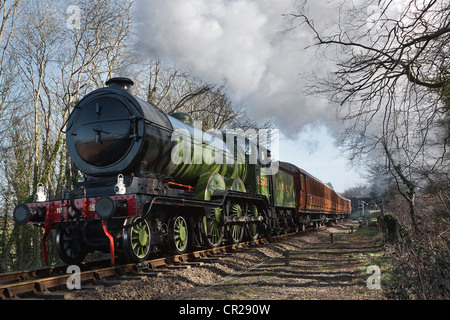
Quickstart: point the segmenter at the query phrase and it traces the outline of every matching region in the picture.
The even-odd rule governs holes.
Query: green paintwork
[[[274,206],[291,207],[295,207],[295,188],[294,183],[293,176],[281,170],[280,170],[273,176],[274,202]]]
[[[257,193],[261,194],[266,196],[269,201],[270,201],[270,187],[269,187],[272,176],[261,174],[259,169],[257,169],[256,179],[257,189]]]
[[[245,160],[245,152],[242,147],[229,148],[223,138],[209,134],[191,126],[185,124],[175,119],[171,119],[174,130],[172,137],[174,145],[171,150],[172,160],[167,166],[166,171],[176,180],[185,183],[195,183],[200,176],[205,173],[217,173],[224,177],[245,179],[247,167]],[[237,159],[243,159],[239,162]]]
[[[228,190],[230,190],[242,192],[246,192],[246,189],[243,181],[239,178],[231,179],[233,178],[225,178],[226,188]]]
[[[265,175],[260,173],[260,170],[257,169],[256,180],[257,188],[257,192],[267,197],[269,201],[272,201],[270,194],[270,186],[272,183],[273,195],[274,199],[273,200],[275,206],[288,207],[295,207],[295,189],[293,176],[279,169],[276,174],[272,175]]]
[[[210,200],[212,195],[215,190],[226,190],[226,185],[224,180],[220,174],[216,173],[204,172],[199,178],[196,185],[195,192],[195,198],[202,200]]]

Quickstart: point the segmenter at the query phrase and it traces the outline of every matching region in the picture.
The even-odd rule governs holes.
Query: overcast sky
[[[288,0],[137,0],[135,16],[138,23],[138,35],[146,54],[153,58],[170,59],[211,83],[221,84],[225,81],[232,99],[247,106],[249,113],[255,120],[263,122],[269,117],[273,118],[285,139],[281,146],[290,146],[290,150],[280,150],[280,159],[292,162],[308,171],[326,182],[331,181],[338,191],[354,185],[359,176],[354,170],[348,172],[343,158],[338,158],[339,151],[334,146],[337,130],[333,109],[328,104],[326,100],[308,97],[301,92],[306,80],[300,75],[319,69],[323,70],[332,67],[328,62],[318,57],[313,49],[305,49],[312,41],[312,35],[305,29],[299,28],[288,33],[284,32],[288,27],[287,17],[283,15],[295,12],[298,1]],[[327,22],[336,12],[328,0],[312,1],[310,12],[316,23]],[[309,124],[318,122],[323,124],[305,131]],[[312,167],[308,166],[308,159],[317,165]],[[327,169],[335,174],[326,176]],[[328,156],[324,158],[324,147]],[[301,155],[301,159],[297,159],[294,155]]]

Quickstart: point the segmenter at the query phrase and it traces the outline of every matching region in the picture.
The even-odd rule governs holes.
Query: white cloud
[[[304,125],[319,120],[333,120],[331,116],[326,102],[306,97],[300,92],[305,83],[298,73],[312,70],[319,65],[325,66],[323,61],[319,62],[315,59],[314,50],[303,49],[312,42],[312,35],[301,29],[288,33],[282,32],[288,28],[283,14],[295,12],[295,1],[287,0],[137,0],[136,15],[138,22],[138,34],[147,53],[153,57],[168,58],[172,59],[210,82],[220,83],[226,80],[230,94],[235,101],[245,101],[251,115],[257,120],[262,122],[270,117],[274,117],[281,131],[288,135],[294,135],[300,131]],[[321,4],[314,4],[313,9],[319,12],[323,9]]]

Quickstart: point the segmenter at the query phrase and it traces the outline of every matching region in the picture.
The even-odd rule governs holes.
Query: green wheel
[[[189,240],[188,224],[185,218],[181,215],[175,217],[172,221],[171,226],[172,230],[171,231],[171,238],[172,246],[174,250],[177,254],[182,254],[186,252],[188,248]]]
[[[206,236],[206,242],[209,248],[215,248],[220,246],[223,241],[224,237],[224,230],[225,230],[223,222],[223,211],[222,207],[217,207],[213,209],[212,215],[212,219],[207,220],[206,216],[203,221],[205,230],[208,230],[208,222],[209,224],[209,233],[205,232]]]
[[[138,221],[136,225],[129,227],[124,229],[123,234],[123,249],[127,260],[134,262],[140,262],[145,261],[148,257],[150,253],[151,235],[151,231],[150,226],[148,221],[139,217],[135,217],[132,219],[132,223]]]
[[[233,243],[237,243],[241,242],[243,238],[247,227],[245,223],[239,222],[241,223],[236,223],[232,224],[229,228],[230,240]],[[235,201],[231,201],[228,207],[228,215],[231,217],[240,217],[245,216],[246,212],[245,211],[246,205],[240,202]],[[234,179],[228,179],[228,184],[227,189],[242,192],[246,192],[245,186],[243,182],[239,177]]]
[[[211,218],[203,217],[203,221],[205,241],[208,247],[213,248],[220,246],[224,238],[224,232],[223,213],[224,211],[222,207],[215,207],[211,214]],[[215,190],[226,190],[226,185],[222,176],[218,173],[208,173],[203,174],[200,176],[195,189],[197,199],[210,200]]]
[[[241,242],[243,238],[245,229],[245,224],[240,222],[236,223],[232,223],[230,227],[229,228],[229,240],[233,243],[235,244]],[[229,201],[227,205],[227,212],[229,217],[243,217],[245,214],[242,204],[236,201]]]
[[[247,232],[248,236],[251,240],[255,240],[257,239],[259,235],[258,228],[258,223],[256,222],[249,222],[247,225]],[[250,217],[256,217],[256,219],[259,215],[259,213],[257,207],[254,205],[249,205],[249,208],[247,214]]]

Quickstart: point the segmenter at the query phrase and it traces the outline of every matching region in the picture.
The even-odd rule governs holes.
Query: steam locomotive
[[[115,263],[116,257],[124,257],[127,261],[140,262],[146,260],[150,254],[169,249],[180,254],[195,248],[220,246],[223,242],[238,243],[244,240],[301,229],[311,225],[319,226],[331,220],[344,219],[350,212],[350,202],[340,196],[326,185],[293,164],[272,160],[270,150],[249,138],[236,135],[231,138],[216,132],[204,132],[195,127],[191,115],[184,113],[166,114],[156,107],[132,95],[130,91],[133,82],[127,78],[111,78],[106,83],[106,87],[95,90],[79,101],[68,118],[66,129],[66,143],[69,155],[78,169],[86,175],[74,190],[62,192],[60,199],[48,200],[41,184],[33,202],[16,206],[13,214],[16,225],[34,224],[43,227],[42,247],[45,263],[48,264],[47,237],[52,233],[58,257],[65,263],[78,264],[84,260],[87,254],[96,250],[110,253],[111,263]]]

